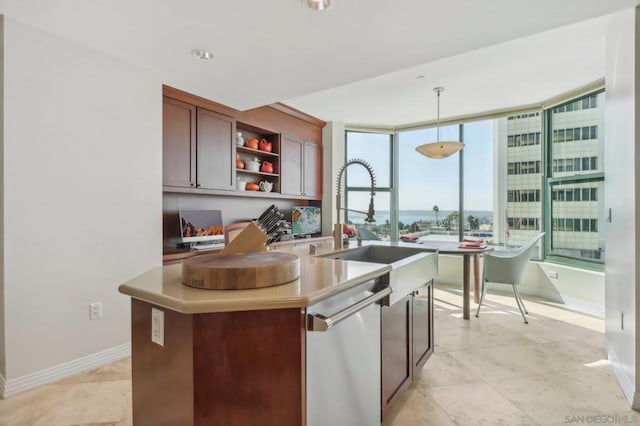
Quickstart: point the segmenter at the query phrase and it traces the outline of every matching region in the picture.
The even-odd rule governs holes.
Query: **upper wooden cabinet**
[[[283,136],[281,140],[281,193],[287,195],[302,196],[304,191],[303,188],[303,174],[302,170],[303,166],[303,141],[287,136]]]
[[[236,123],[232,118],[201,108],[197,108],[197,178],[196,187],[206,189],[235,190],[235,143]]]
[[[313,142],[303,141],[294,137],[288,136],[282,136],[281,173],[281,192],[288,195],[299,196],[309,199],[321,199],[322,195],[322,146]]]
[[[235,122],[232,118],[169,98],[164,97],[163,102],[163,183],[164,187],[215,189],[231,190],[235,189],[235,174],[233,164],[235,153],[235,147],[232,141],[235,134]]]
[[[279,177],[280,169],[280,134],[269,132],[241,122],[236,122],[237,130],[242,136],[243,146],[236,144],[237,159],[240,166],[236,165],[236,175],[238,180],[237,185],[253,183],[258,185],[262,182],[266,182],[272,185],[272,192],[276,194],[280,192],[280,181]],[[252,148],[246,145],[250,139],[255,139],[259,144],[258,148]],[[250,170],[249,164],[255,161],[259,162],[259,166],[258,170]],[[260,143],[265,140],[269,149],[261,149]],[[241,187],[236,186],[238,190],[242,191]],[[246,195],[252,195],[250,192]]]
[[[304,180],[303,191],[304,196],[311,199],[322,199],[322,172],[323,162],[322,145],[311,142],[304,142],[304,165],[303,176]]]
[[[315,141],[321,141],[324,122],[281,104],[276,104],[243,111],[239,111],[179,90],[163,86],[163,183],[165,192],[177,192],[311,200],[322,200],[322,144]],[[246,141],[250,137],[271,143],[271,151],[236,145],[236,132],[241,132]],[[272,191],[245,191],[238,187],[240,182],[259,183],[264,181],[272,184]],[[257,170],[242,166],[258,161],[261,167]]]
[[[165,97],[163,101],[163,186],[183,188],[195,187],[196,177],[196,107],[182,102]]]

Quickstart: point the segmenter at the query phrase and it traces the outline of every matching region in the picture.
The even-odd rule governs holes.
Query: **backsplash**
[[[291,211],[293,206],[307,205],[308,201],[300,200],[294,200],[263,198],[255,198],[232,196],[217,196],[193,194],[171,193],[164,192],[163,197],[163,247],[170,248],[175,248],[179,240],[180,233],[178,213],[179,209],[218,209],[222,211],[223,225],[255,219],[273,203],[285,216],[285,220],[291,220]]]

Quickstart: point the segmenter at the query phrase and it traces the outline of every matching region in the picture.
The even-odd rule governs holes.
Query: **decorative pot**
[[[262,172],[267,173],[273,173],[273,165],[271,162],[265,161],[262,163],[261,170]]]
[[[257,139],[253,138],[248,138],[245,143],[245,144],[248,148],[257,149],[258,149],[259,143]]]
[[[243,169],[245,168],[245,164],[240,158],[239,154],[237,154],[236,157],[236,168],[239,169]]]
[[[265,139],[261,139],[261,140],[259,143],[259,150],[261,150],[267,152],[271,152],[272,150],[272,143],[269,142]]]
[[[236,145],[241,147],[244,146],[245,141],[244,140],[244,136],[243,138],[242,132],[237,132],[236,135]]]

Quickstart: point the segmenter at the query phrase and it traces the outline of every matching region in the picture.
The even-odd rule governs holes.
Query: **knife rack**
[[[250,222],[233,240],[228,243],[222,251],[225,254],[241,252],[263,252],[267,251],[265,244],[268,240],[268,236],[253,222]]]

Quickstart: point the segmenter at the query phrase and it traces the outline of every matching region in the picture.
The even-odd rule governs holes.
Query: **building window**
[[[542,230],[547,232],[544,253],[546,257],[576,263],[582,261],[602,263],[604,258],[599,227],[603,215],[602,195],[604,174],[602,157],[603,153],[603,140],[599,138],[604,121],[603,116],[604,92],[600,91],[543,111],[542,115],[527,117],[526,113],[510,117],[506,120],[507,182],[506,224],[508,229],[507,245],[520,245]],[[538,131],[542,135],[539,149],[532,149],[522,135],[533,135],[533,141]],[[549,204],[544,201],[543,192],[548,194]],[[543,116],[546,124],[543,132]],[[518,138],[524,141],[518,145]],[[544,147],[545,158],[541,155]]]
[[[525,146],[515,144],[511,147],[507,146],[507,195],[505,245],[510,246],[518,246],[526,242],[539,232],[542,221],[542,205],[541,201],[542,179],[542,143],[544,139],[542,135],[542,117],[538,111],[519,115],[519,119],[507,120],[506,126],[507,138],[512,135],[516,137],[526,134],[533,135],[534,144]],[[556,131],[553,135],[554,141],[563,140],[565,136],[564,131],[560,132]],[[552,164],[555,169],[559,167],[564,168],[564,162],[561,164],[557,161]]]
[[[603,207],[599,193],[603,191],[604,172],[602,168],[603,142],[598,136],[601,132],[597,131],[604,123],[603,101],[605,92],[599,92],[561,106],[545,111],[548,123],[550,137],[555,143],[549,144],[548,159],[552,166],[546,179],[552,202],[545,209],[552,225],[549,230],[547,256],[583,261],[603,263],[604,259],[604,252],[598,224],[602,219]]]

